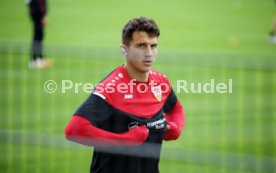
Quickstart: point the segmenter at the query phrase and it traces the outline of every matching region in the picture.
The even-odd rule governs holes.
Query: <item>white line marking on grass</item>
[[[247,154],[230,152],[225,152],[212,150],[194,149],[185,149],[179,148],[163,147],[162,152],[161,159],[166,160],[180,161],[189,163],[194,164],[199,164],[217,167],[221,167],[235,169],[242,169],[251,171],[272,172],[276,169],[276,157],[260,156],[251,154]],[[64,136],[55,134],[51,135],[47,134],[43,134],[32,132],[23,131],[7,130],[2,129],[0,133],[0,142],[5,143],[19,145],[36,145],[42,147],[50,147],[68,149],[83,149],[91,151],[91,147],[86,147],[66,141]],[[156,157],[155,153],[147,151],[153,151],[160,145],[152,144],[146,144],[142,149],[134,150],[125,150],[125,148],[116,148],[110,147],[100,149],[105,152],[126,154],[131,155],[147,157]]]

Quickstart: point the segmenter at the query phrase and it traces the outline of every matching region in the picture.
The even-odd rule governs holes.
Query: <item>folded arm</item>
[[[165,140],[174,140],[178,139],[181,134],[182,130],[184,126],[185,121],[185,117],[182,106],[181,105],[179,101],[177,99],[177,101],[173,107],[170,112],[165,113],[165,118],[168,125],[167,131],[165,133],[164,131],[163,138]]]
[[[124,133],[119,134],[110,132],[96,127],[89,122],[88,120],[83,117],[76,115],[74,115],[70,121],[65,129],[65,135],[66,139],[85,145],[92,146],[117,145],[115,146],[126,145],[130,145],[136,146],[134,145],[139,145],[145,141],[148,135],[148,129],[144,126],[139,126],[135,127]]]

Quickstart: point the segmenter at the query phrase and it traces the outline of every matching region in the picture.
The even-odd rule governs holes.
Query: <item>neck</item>
[[[125,63],[124,67],[126,70],[129,76],[133,79],[135,79],[140,82],[146,82],[148,81],[149,73],[150,72],[143,72],[136,69],[126,64]]]

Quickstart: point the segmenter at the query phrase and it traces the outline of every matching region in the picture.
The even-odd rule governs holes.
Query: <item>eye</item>
[[[145,48],[146,45],[143,43],[139,44],[137,44],[137,47],[140,48]]]
[[[152,46],[151,44],[151,48],[157,48],[157,44],[153,44]]]

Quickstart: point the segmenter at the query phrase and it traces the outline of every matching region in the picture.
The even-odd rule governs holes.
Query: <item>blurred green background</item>
[[[276,10],[273,0],[200,0],[143,1],[123,0],[119,1],[59,0],[49,0],[49,22],[46,30],[45,51],[54,62],[54,68],[38,70],[28,68],[29,52],[32,30],[27,7],[24,1],[2,0],[0,7],[0,81],[1,96],[0,101],[1,116],[0,125],[0,173],[55,172],[89,172],[93,148],[70,143],[64,139],[63,131],[75,110],[90,95],[80,90],[76,95],[72,89],[63,94],[60,89],[62,80],[71,80],[77,83],[97,83],[112,70],[124,62],[123,58],[119,51],[121,31],[124,24],[133,17],[144,16],[155,19],[161,30],[159,42],[159,54],[155,69],[164,73],[168,76],[176,91],[176,80],[186,80],[190,82],[209,82],[212,78],[218,83],[233,79],[233,93],[229,94],[182,93],[177,94],[184,107],[187,121],[184,130],[179,140],[170,142],[164,142],[160,164],[160,173],[169,172],[173,173],[186,172],[196,173],[209,172],[271,173],[276,171],[276,119],[275,115],[276,111],[276,45],[268,44],[267,39]],[[44,82],[52,79],[58,83],[57,91],[51,94],[44,91]]]

